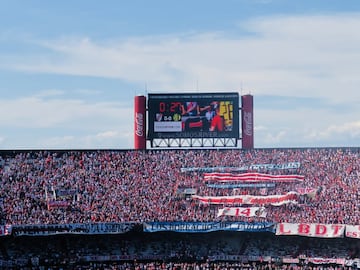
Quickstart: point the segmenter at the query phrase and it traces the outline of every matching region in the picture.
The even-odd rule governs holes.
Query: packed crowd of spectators
[[[360,268],[360,259],[353,260],[355,253],[359,251],[356,239],[339,238],[335,239],[319,239],[307,237],[278,237],[271,233],[219,232],[204,234],[187,234],[171,232],[153,233],[143,233],[142,232],[110,235],[59,235],[47,237],[27,237],[3,238],[0,242],[0,269],[26,269],[30,270],[41,269],[83,270],[88,269],[124,269],[153,270],[157,269],[178,270],[254,269],[354,269],[357,264]],[[340,260],[325,260],[328,258],[339,258]],[[292,261],[288,258],[299,258]],[[313,261],[308,258],[318,259]]]
[[[2,190],[0,197],[0,206],[1,222],[5,224],[46,224],[98,222],[130,222],[163,221],[204,221],[227,220],[285,222],[337,223],[359,225],[360,207],[360,148],[311,148],[309,149],[265,149],[243,150],[239,149],[203,150],[172,150],[122,151],[118,150],[80,151],[15,151],[11,153],[4,151],[0,153],[0,175]],[[272,188],[263,189],[255,188],[232,189],[228,188],[221,189],[207,186],[204,180],[202,171],[195,171],[182,172],[182,168],[242,167],[257,164],[284,164],[290,162],[300,162],[300,167],[296,169],[278,170],[263,170],[258,172],[272,174],[294,174],[304,176],[304,181],[284,184],[277,184]],[[195,189],[197,195],[207,196],[243,194],[259,195],[265,193],[278,195],[301,188],[316,189],[315,196],[302,196],[299,204],[287,204],[280,206],[266,205],[267,217],[241,217],[217,216],[218,209],[227,205],[208,205],[181,194],[180,189],[185,187]]]

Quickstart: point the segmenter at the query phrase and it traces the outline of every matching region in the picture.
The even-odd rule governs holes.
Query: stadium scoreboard
[[[224,93],[195,93],[161,94],[148,94],[148,101],[147,105],[148,111],[148,139],[177,138],[239,138],[239,94],[235,92],[228,92]]]

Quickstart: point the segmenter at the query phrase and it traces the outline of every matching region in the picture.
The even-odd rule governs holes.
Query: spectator
[[[360,184],[359,180],[360,168],[359,148],[342,149],[338,148],[305,149],[201,150],[178,150],[118,151],[114,150],[92,151],[19,151],[12,154],[2,152],[0,171],[3,191],[0,206],[2,217],[6,224],[34,224],[96,222],[111,222],[182,221],[211,221],[224,219],[251,222],[258,221],[281,222],[337,223],[353,225],[359,225]],[[256,195],[279,195],[302,189],[317,189],[318,193],[314,197],[300,196],[298,205],[266,206],[267,217],[217,217],[217,210],[225,205],[205,205],[181,195],[184,188],[193,188],[199,196],[229,196],[241,194]],[[281,183],[265,190],[251,187],[234,189],[210,187],[203,179],[203,170],[182,172],[180,168],[243,168],[258,164],[285,164],[289,162],[299,162],[302,166],[294,169],[268,169],[260,167],[254,171],[275,175],[288,174],[304,175],[303,182]]]

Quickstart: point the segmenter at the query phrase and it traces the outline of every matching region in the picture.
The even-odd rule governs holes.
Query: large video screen
[[[171,138],[239,138],[239,97],[238,93],[190,93],[186,94],[148,94],[148,139]]]

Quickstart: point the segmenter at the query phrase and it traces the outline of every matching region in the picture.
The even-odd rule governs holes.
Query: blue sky
[[[321,0],[303,1],[281,0],[167,1],[163,0],[107,1],[82,0],[72,1],[0,0],[0,149],[133,149],[133,104],[135,95],[150,93],[205,92],[236,92],[254,95],[255,147],[289,147],[360,146],[360,34],[360,0]]]

